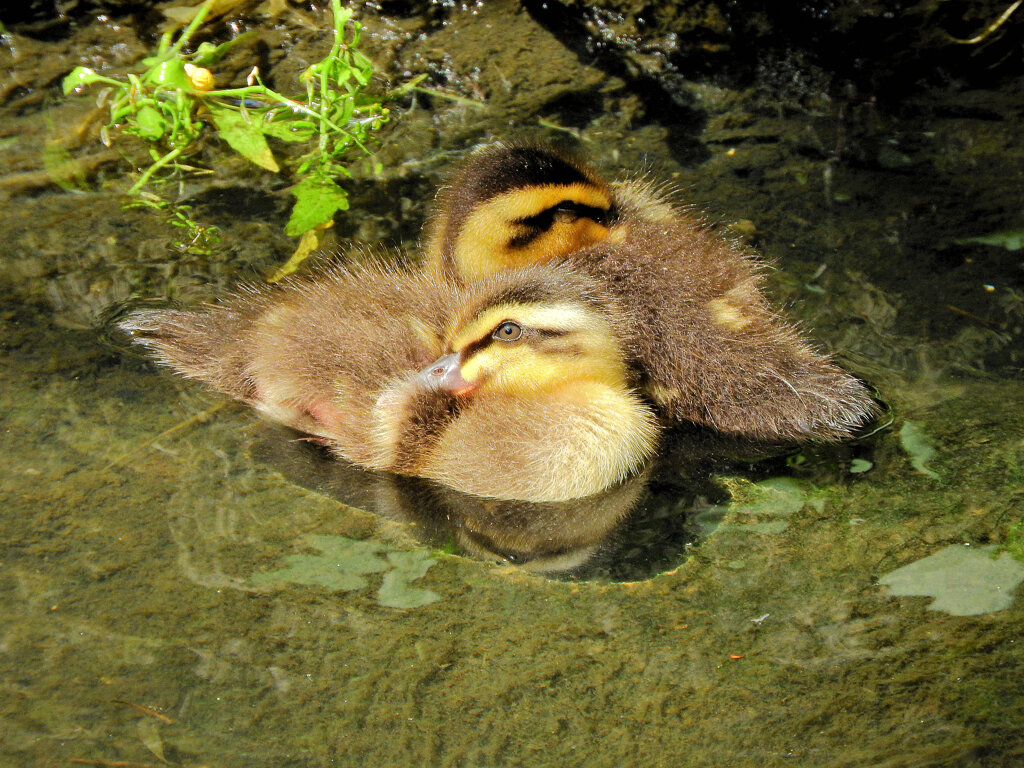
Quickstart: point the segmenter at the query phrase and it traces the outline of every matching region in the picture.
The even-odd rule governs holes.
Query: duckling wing
[[[672,220],[626,220],[627,234],[619,243],[601,245],[573,254],[568,263],[601,278],[620,302],[625,315],[624,344],[627,356],[638,370],[646,392],[669,420],[684,420],[759,439],[837,439],[848,435],[874,413],[874,404],[864,385],[808,345],[792,323],[773,310],[762,292],[762,266],[754,256],[679,212]]]
[[[132,314],[119,325],[161,362],[184,376],[197,379],[260,410],[271,419],[323,438],[347,459],[377,467],[370,415],[381,393],[397,379],[426,365],[436,356],[441,322],[449,291],[406,272],[367,268],[351,271],[337,269],[280,286],[243,288],[219,303],[197,311],[149,310]]]

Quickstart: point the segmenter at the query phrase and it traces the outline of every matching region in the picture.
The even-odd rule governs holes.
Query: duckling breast
[[[466,405],[439,436],[435,445],[425,453],[416,473],[475,495],[538,502],[564,501],[597,494],[640,470],[656,450],[659,428],[651,408],[635,393],[616,392],[606,387],[595,387],[584,392],[578,388],[572,397],[512,398],[479,401]]]

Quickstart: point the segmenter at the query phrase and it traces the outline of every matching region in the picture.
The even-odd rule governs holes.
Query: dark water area
[[[424,90],[395,101],[376,154],[382,166],[346,181],[352,208],[337,216],[328,248],[354,260],[381,248],[414,253],[437,188],[473,145],[522,136],[572,145],[612,178],[650,177],[758,250],[771,264],[769,294],[839,364],[870,384],[885,413],[854,439],[840,445],[744,446],[697,433],[675,434],[647,471],[597,498],[546,507],[466,497],[433,483],[356,470],[206,389],[156,368],[111,328],[125,308],[153,302],[202,303],[241,280],[263,280],[288,258],[289,175],[261,172],[211,141],[194,158],[217,171],[160,191],[191,206],[194,220],[218,228],[219,244],[191,243],[165,212],[122,205],[148,153],[132,136],[101,144],[94,94],[62,96],[60,79],[78,65],[120,74],[148,55],[174,4],[84,2],[0,12],[0,445],[0,765],[351,766],[1016,766],[1024,762],[1024,448],[1024,69],[1021,57],[1024,12],[989,3],[920,3],[883,12],[863,3],[806,3],[786,13],[756,4],[594,3],[360,3],[366,53],[393,86],[425,73]],[[327,14],[318,6],[240,4],[208,25],[212,41],[254,30],[214,71],[225,82],[242,82],[254,63],[278,90],[298,92],[297,75],[329,47]]]

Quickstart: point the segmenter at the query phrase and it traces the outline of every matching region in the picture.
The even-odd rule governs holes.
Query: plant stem
[[[184,151],[184,147],[177,147],[159,159],[145,171],[136,183],[129,189],[128,194],[136,194],[148,181],[157,170],[176,159]]]
[[[190,23],[183,31],[179,37],[163,58],[168,59],[176,56],[202,23],[212,7],[216,0],[206,0],[198,10]]]
[[[329,122],[327,116],[329,87],[328,66],[321,66],[319,74],[320,92],[320,116],[321,126],[319,140],[319,152],[322,157],[326,153],[328,135],[327,126]],[[334,37],[332,48],[327,60],[336,61],[342,45],[344,36],[344,24],[348,16],[343,17],[340,0],[331,0],[331,6],[333,19]]]

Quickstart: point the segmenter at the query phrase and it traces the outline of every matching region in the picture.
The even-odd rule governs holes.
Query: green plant
[[[184,238],[172,242],[172,247],[178,251],[201,255],[210,255],[220,243],[219,228],[215,226],[202,225],[191,218],[192,206],[181,204],[173,204],[155,195],[142,191],[137,198],[126,204],[124,208],[145,208],[167,213],[167,224],[184,231]]]
[[[205,169],[186,164],[184,160],[198,145],[207,118],[228,146],[255,164],[273,173],[281,170],[267,140],[311,143],[310,149],[293,162],[297,183],[291,188],[296,201],[285,231],[289,236],[303,236],[328,226],[337,211],[348,210],[348,195],[335,179],[352,177],[344,161],[353,149],[368,156],[371,133],[387,121],[389,113],[379,98],[363,93],[373,75],[372,62],[358,50],[362,27],[337,0],[330,0],[333,17],[333,45],[328,55],[299,76],[307,90],[304,99],[289,98],[265,86],[254,66],[245,87],[216,89],[207,66],[215,63],[244,36],[218,46],[202,42],[191,55],[182,51],[208,15],[215,0],[206,0],[175,41],[169,32],[163,36],[154,55],[142,60],[142,72],[127,73],[124,80],[102,75],[86,67],[77,67],[63,81],[65,95],[98,83],[107,86],[99,101],[110,107],[110,122],[101,129],[101,139],[109,146],[111,130],[120,130],[150,142],[151,162],[128,191],[137,196],[147,184],[179,179],[190,173],[211,173]]]

